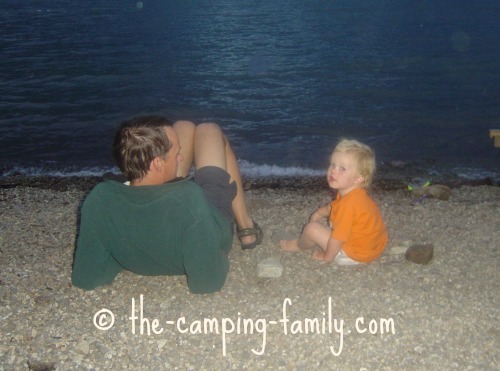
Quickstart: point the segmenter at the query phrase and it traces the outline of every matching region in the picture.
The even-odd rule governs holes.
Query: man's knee
[[[194,131],[196,127],[194,123],[190,121],[182,120],[178,120],[180,121],[177,121],[173,124],[174,128],[175,129],[188,130],[192,132],[194,132]]]
[[[218,124],[211,122],[206,123],[202,123],[196,126],[195,134],[195,138],[201,138],[205,139],[210,138],[211,141],[221,141],[224,145],[228,145],[227,139],[222,130]]]
[[[223,135],[222,130],[218,124],[212,122],[208,122],[206,123],[202,123],[196,126],[196,131],[197,133],[201,133],[204,135]]]

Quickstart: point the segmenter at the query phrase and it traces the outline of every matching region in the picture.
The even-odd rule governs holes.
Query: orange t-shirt
[[[378,206],[368,194],[364,188],[356,188],[341,198],[338,192],[336,199],[331,204],[330,220],[332,224],[332,230],[331,237],[337,240],[344,242],[342,248],[345,254],[352,259],[361,262],[369,262],[379,257],[384,250],[387,242],[387,233]]]

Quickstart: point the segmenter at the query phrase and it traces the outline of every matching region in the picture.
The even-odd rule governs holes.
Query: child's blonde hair
[[[362,143],[357,140],[349,139],[341,139],[336,146],[332,152],[345,152],[353,154],[356,162],[357,171],[358,175],[364,177],[364,182],[363,187],[367,188],[371,185],[376,168],[375,157],[374,151],[367,145]]]

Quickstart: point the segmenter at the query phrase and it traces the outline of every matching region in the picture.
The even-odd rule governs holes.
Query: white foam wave
[[[24,176],[43,176],[66,177],[83,177],[94,176],[99,177],[108,172],[119,174],[120,172],[118,168],[109,166],[103,167],[86,167],[82,168],[74,167],[70,167],[60,168],[39,166],[25,167],[15,166],[0,173],[0,176],[13,176],[17,175]],[[257,164],[244,160],[239,160],[240,171],[244,177],[249,178],[282,177],[295,177],[324,176],[326,170],[321,170],[303,167],[290,166],[286,167],[264,164]],[[500,173],[479,168],[461,168],[443,169],[444,173],[451,173],[463,179],[483,179],[490,178],[496,180],[500,179]]]
[[[243,160],[239,160],[239,164],[241,173],[245,176],[251,178],[274,177],[296,177],[317,176],[321,176],[325,175],[325,170],[317,170],[308,168],[300,167],[282,167],[275,165],[269,165],[265,164],[261,165],[256,164]]]
[[[484,169],[478,168],[464,167],[459,168],[455,168],[451,170],[458,176],[462,178],[471,180],[476,179],[488,179],[486,178],[495,179],[500,179],[500,172],[496,172]]]
[[[82,177],[87,176],[101,176],[105,173],[110,172],[118,174],[121,173],[117,167],[88,167],[79,169],[77,168],[66,168],[56,169],[44,167],[14,167],[3,172],[2,176],[11,176],[15,175],[28,176],[43,176],[66,177],[78,176]],[[240,160],[239,163],[241,174],[248,178],[277,177],[294,177],[317,176],[321,176],[326,173],[322,170],[317,170],[301,167],[282,167],[275,165],[260,165],[243,160]]]
[[[6,176],[12,176],[16,175],[27,176],[41,176],[64,177],[80,177],[101,176],[107,172],[119,173],[119,170],[115,167],[90,167],[78,169],[76,168],[51,169],[43,167],[20,167],[16,166],[6,171],[1,175]]]

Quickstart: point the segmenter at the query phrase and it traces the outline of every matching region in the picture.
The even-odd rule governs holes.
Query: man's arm
[[[123,269],[104,246],[102,239],[104,237],[97,221],[92,218],[92,214],[85,205],[82,209],[82,213],[79,236],[74,261],[72,276],[72,284],[83,289],[88,290],[94,289],[98,286],[111,283],[119,272]]]
[[[109,253],[107,253],[97,245],[95,245],[91,248],[82,248],[80,244],[76,251],[72,275],[72,284],[77,287],[87,290],[91,290],[99,286],[111,283],[122,268]]]
[[[184,266],[187,277],[187,283],[191,292],[199,294],[211,293],[221,290],[225,283],[229,267],[229,261],[226,253],[222,247],[223,244],[222,233],[218,226],[213,223],[203,221],[197,223],[186,233],[188,242],[185,251],[183,252]]]

